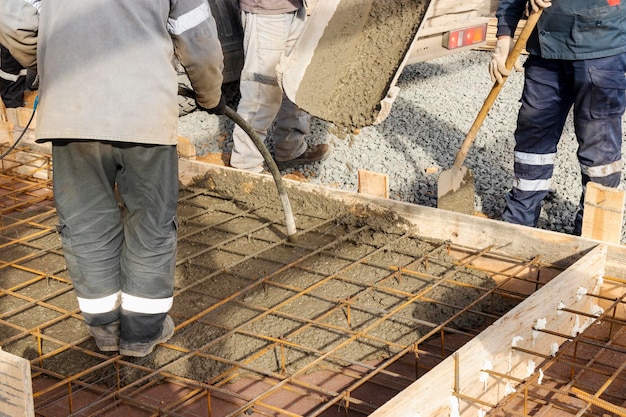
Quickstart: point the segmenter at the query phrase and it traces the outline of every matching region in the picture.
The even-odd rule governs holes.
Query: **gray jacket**
[[[305,6],[303,0],[240,0],[240,9],[245,12],[260,14],[279,14],[293,12]]]
[[[0,5],[0,41],[22,65],[38,70],[40,77],[40,97],[36,133],[37,140],[65,139],[84,139],[153,144],[176,144],[178,115],[177,94],[177,74],[173,64],[175,52],[188,74],[200,105],[207,108],[216,107],[221,95],[223,57],[215,23],[206,0],[1,0]]]

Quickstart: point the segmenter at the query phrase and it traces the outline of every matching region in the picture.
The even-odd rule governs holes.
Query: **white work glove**
[[[550,7],[552,4],[551,0],[530,0],[529,2],[533,12],[537,12],[540,9],[544,9]]]
[[[492,55],[489,65],[489,70],[492,83],[496,81],[499,83],[503,83],[503,77],[510,75],[510,70],[507,70],[505,66],[506,61],[509,54],[513,48],[515,43],[512,37],[504,36],[497,39],[495,49]],[[519,72],[523,72],[523,68],[518,58],[512,68]]]

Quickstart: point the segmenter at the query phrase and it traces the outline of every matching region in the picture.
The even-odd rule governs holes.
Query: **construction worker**
[[[515,180],[512,190],[508,193],[502,219],[512,223],[534,226],[538,223],[542,201],[549,191],[557,148],[568,114],[572,108],[575,131],[579,146],[577,154],[582,178],[583,191],[574,221],[573,234],[581,234],[585,185],[591,181],[610,187],[618,187],[623,166],[621,154],[622,138],[622,119],[626,106],[626,5],[620,0],[530,0],[529,5],[532,9],[544,8],[536,28],[527,43],[528,57],[524,65],[525,81],[515,134],[514,165]],[[496,15],[498,19],[497,42],[490,66],[492,80],[502,81],[502,75],[509,75],[503,65],[513,44],[512,38],[515,29],[527,6],[527,0],[500,0]]]
[[[168,313],[172,305],[176,246],[176,213],[178,193],[177,145],[177,74],[172,62],[175,53],[186,70],[197,96],[198,105],[211,113],[222,114],[225,106],[221,94],[223,57],[215,23],[206,0],[137,1],[111,0],[5,0],[0,2],[0,41],[24,67],[40,70],[40,101],[36,133],[36,141],[51,141],[54,170],[53,184],[64,254],[81,312],[98,348],[103,351],[118,351],[123,355],[141,357],[151,353],[157,344],[168,340],[174,334],[174,322]],[[124,210],[117,204],[115,188],[123,202]]]
[[[329,153],[328,145],[323,143],[309,148],[303,136],[308,133],[310,122],[310,115],[299,108],[285,96],[278,83],[276,69],[281,56],[290,52],[296,40],[302,31],[306,18],[306,9],[302,0],[240,0],[240,4],[243,33],[244,64],[240,79],[240,91],[241,97],[237,111],[257,133],[261,140],[265,139],[270,128],[275,121],[273,135],[275,160],[280,170],[319,161],[327,157]],[[251,172],[262,172],[264,159],[252,141],[240,127],[236,126],[233,132],[233,145],[230,162],[231,166]]]
[[[17,62],[6,48],[0,45],[0,96],[2,100],[7,108],[15,108],[24,106],[24,93],[26,89],[26,83],[27,69]]]

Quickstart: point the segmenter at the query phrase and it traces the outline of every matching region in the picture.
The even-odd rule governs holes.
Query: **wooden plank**
[[[294,187],[296,191],[311,192],[329,198],[342,201],[347,205],[364,205],[376,210],[395,212],[400,217],[413,225],[418,235],[447,240],[460,245],[478,248],[493,245],[496,251],[500,248],[508,254],[528,258],[540,255],[544,261],[564,266],[568,266],[593,247],[597,246],[599,242],[575,236],[488,219],[389,199],[380,198],[324,186],[284,179],[285,187]],[[209,173],[216,182],[223,176],[229,182],[234,181],[238,175],[243,183],[253,180],[273,182],[272,177],[265,175],[257,175],[226,167],[196,161],[181,159],[179,163],[179,177],[183,184],[187,184],[195,177]],[[611,248],[615,253],[616,259],[623,260],[626,265],[626,247],[613,244]]]
[[[584,213],[582,227],[582,236],[592,239],[619,244],[621,239],[622,223],[624,212],[624,191],[614,188],[604,186],[593,182],[589,182],[586,187],[584,206]]]
[[[358,169],[358,192],[364,194],[376,197],[389,198],[389,178],[387,174],[380,173],[361,169]]]
[[[501,221],[459,213],[388,199],[379,198],[340,189],[297,181],[283,177],[283,181],[288,191],[292,188],[298,192],[309,192],[318,194],[324,197],[341,201],[348,205],[363,205],[375,210],[392,211],[405,222],[411,224],[417,234],[422,236],[448,240],[455,244],[478,248],[482,248],[491,245],[493,251],[524,258],[531,258],[539,255],[543,261],[567,267],[598,245],[598,241],[577,236],[508,223]],[[229,184],[239,175],[242,183],[254,180],[272,182],[271,176],[241,172],[233,168],[183,159],[179,159],[179,178],[183,184],[187,184],[195,177],[209,175],[213,181],[219,182],[223,176]],[[608,243],[607,275],[626,280],[626,246]],[[624,288],[621,283],[618,288]]]
[[[0,144],[7,146],[12,145],[14,140],[13,135],[13,126],[11,122],[5,121],[0,121]]]
[[[23,128],[25,128],[27,125],[29,129],[36,129],[36,113],[29,125],[29,121],[33,113],[33,109],[26,107],[19,107],[17,108],[7,108],[7,116],[8,120],[16,126]]]
[[[449,30],[458,29],[465,27],[477,25],[477,24],[488,23],[487,19],[480,16],[477,11],[471,11],[466,13],[448,14],[434,17],[426,21],[424,28],[420,31],[419,36],[422,37],[428,36],[434,34],[440,34]]]
[[[486,40],[485,44],[476,49],[481,50],[493,51],[495,47],[497,38],[496,39],[497,25],[497,18],[493,17],[489,19],[488,24],[486,36]],[[514,35],[514,39],[517,39],[523,28],[525,26],[526,20],[520,20],[517,27]],[[525,49],[521,54],[529,54]]]
[[[37,123],[37,111],[35,110],[33,116],[33,109],[26,107],[21,107],[17,109],[19,126],[24,128],[28,126],[28,128],[33,130],[36,129]],[[31,119],[32,116],[32,121]],[[29,123],[30,120],[30,125]]]
[[[466,0],[461,2],[457,0],[432,0],[427,13],[427,18],[449,14],[453,14],[471,11],[479,11],[482,7],[485,0]]]
[[[524,379],[538,371],[542,358],[528,353],[512,350],[513,345],[529,351],[550,355],[553,344],[561,345],[565,340],[555,335],[533,331],[534,323],[546,323],[544,329],[561,334],[570,335],[576,327],[576,323],[584,321],[584,317],[577,317],[573,314],[560,311],[558,307],[560,301],[568,308],[578,311],[590,312],[592,297],[579,296],[579,289],[583,288],[591,292],[604,274],[607,248],[602,245],[593,250],[493,324],[457,351],[458,357],[458,375],[455,374],[455,358],[450,356],[373,413],[372,417],[444,416],[453,415],[450,402],[456,379],[459,379],[459,392],[462,396],[477,399],[488,404],[495,404],[505,396],[506,386],[511,380],[482,373],[485,369],[514,378]],[[460,416],[477,416],[480,409],[489,412],[489,407],[460,399],[458,412]]]
[[[34,407],[31,380],[30,364],[28,360],[0,350],[0,414],[8,416],[34,417]]]

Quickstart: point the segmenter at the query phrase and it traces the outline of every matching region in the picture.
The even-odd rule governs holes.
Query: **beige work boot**
[[[121,341],[119,351],[121,355],[136,357],[144,357],[151,353],[158,344],[167,342],[173,335],[175,327],[174,322],[171,316],[167,315],[163,323],[161,333],[155,340],[147,342],[129,342]]]

